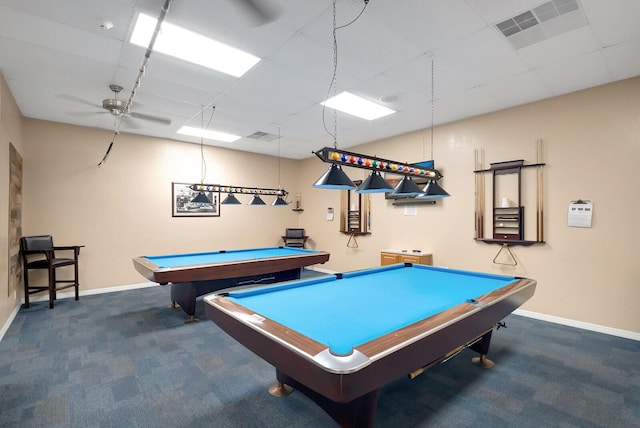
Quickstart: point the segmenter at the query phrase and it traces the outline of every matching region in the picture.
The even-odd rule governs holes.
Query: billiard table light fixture
[[[436,180],[430,179],[427,184],[422,190],[422,193],[415,198],[418,199],[426,199],[430,200],[444,198],[451,195],[443,189],[437,182]],[[435,100],[435,61],[434,57],[431,57],[431,109],[430,132],[431,156],[432,162],[434,158],[433,152],[434,146],[434,122]]]
[[[350,190],[356,189],[357,193],[375,193],[392,192],[397,196],[414,196],[423,194],[424,190],[417,185],[414,178],[429,179],[434,182],[442,177],[441,173],[437,170],[424,167],[418,164],[409,164],[375,157],[329,147],[325,147],[313,153],[324,162],[332,164],[329,170],[315,183],[314,187],[327,189]],[[343,165],[372,171],[371,175],[357,188],[341,168]],[[382,176],[382,172],[405,176],[394,189]]]
[[[235,195],[238,194],[246,194],[254,197],[247,205],[267,205],[260,196],[275,196],[276,200],[270,205],[279,206],[288,205],[286,198],[288,193],[285,189],[279,188],[240,187],[224,185],[206,184],[200,184],[196,183],[189,186],[192,190],[201,192],[194,200],[202,194],[206,198],[203,192],[212,192],[227,193],[226,198],[219,203],[222,205],[240,205],[241,203]],[[212,203],[210,201],[201,203]]]

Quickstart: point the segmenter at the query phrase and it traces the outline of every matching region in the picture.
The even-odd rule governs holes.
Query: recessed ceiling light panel
[[[159,33],[154,45],[154,50],[196,64],[237,77],[241,76],[254,66],[261,59],[245,52],[178,26],[163,22]],[[130,39],[131,43],[147,48],[156,28],[157,19],[147,15],[140,13]]]
[[[182,126],[177,132],[179,134],[193,136],[210,140],[225,142],[234,142],[242,137],[231,134],[210,130],[205,129],[186,126]]]
[[[377,104],[345,91],[325,101],[321,104],[334,109],[362,118],[368,120],[374,120],[396,112],[395,111],[381,105]]]

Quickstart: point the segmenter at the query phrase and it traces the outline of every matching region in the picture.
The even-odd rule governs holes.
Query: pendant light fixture
[[[356,188],[355,184],[350,179],[344,172],[340,166],[336,164],[332,164],[328,170],[314,183],[313,187],[326,189],[341,190],[352,190]]]
[[[241,202],[232,194],[234,193],[229,193],[226,198],[222,201],[221,200],[221,205],[241,205]]]
[[[198,204],[212,204],[211,200],[206,196],[204,192],[199,192],[197,196],[191,200],[191,203]]]
[[[188,187],[196,192],[204,192],[227,193],[227,197],[219,204],[230,205],[238,205],[242,203],[235,197],[235,194],[249,195],[254,196],[254,200],[249,205],[263,205],[264,203],[260,197],[261,196],[275,196],[284,200],[286,200],[288,193],[285,189],[279,188],[242,187],[214,184],[193,184]],[[258,195],[258,199],[255,198]]]
[[[200,141],[200,147],[201,169],[201,179],[200,183],[203,183],[206,173],[206,162],[204,156],[203,147],[203,143],[204,137],[201,136]],[[207,204],[211,205],[212,202],[206,195],[203,191],[200,191],[196,197],[191,200],[191,203],[196,204],[206,205]],[[204,106],[201,106],[201,129],[204,130]]]
[[[374,170],[362,183],[356,190],[357,193],[383,193],[394,192],[394,187],[381,176],[380,171]]]
[[[423,191],[410,176],[405,175],[402,179],[396,186],[391,195],[395,196],[414,197],[421,194]]]
[[[392,192],[393,196],[416,197],[426,192],[413,179],[418,178],[422,180],[427,179],[434,182],[443,176],[436,169],[426,168],[419,164],[408,164],[337,149],[337,110],[334,108],[334,128],[333,133],[329,132],[324,121],[325,129],[334,139],[333,149],[326,147],[314,153],[324,162],[331,163],[330,168],[315,182],[314,187],[319,188],[341,190],[351,190],[356,189],[356,193],[383,193]],[[332,81],[328,92],[333,91],[335,96],[336,89],[335,85],[337,68],[337,47],[336,30],[352,24],[357,18],[344,26],[336,27],[336,0],[333,0],[333,33],[334,65]],[[342,169],[342,165],[371,170],[370,174],[357,189],[355,185]],[[387,172],[404,176],[394,189],[382,176],[381,172]],[[432,153],[433,151],[433,100],[432,102]],[[438,186],[438,194],[449,195]],[[433,60],[432,62],[432,99],[433,97]],[[369,1],[365,0],[365,8]],[[323,106],[323,120],[325,111]]]
[[[436,180],[432,178],[422,190],[421,194],[415,197],[419,199],[438,199],[451,196],[440,186],[439,186]],[[434,74],[435,69],[434,64],[435,62],[434,57],[431,57],[431,127],[430,131],[431,149],[431,158],[433,161],[434,133],[434,112],[435,108],[434,85]]]
[[[420,199],[438,199],[448,197],[451,195],[445,191],[435,180],[430,180],[427,184],[423,189],[421,194],[417,197]]]
[[[271,205],[274,206],[287,206],[288,204],[281,196],[277,197]]]
[[[281,187],[281,160],[280,143],[281,135],[280,131],[280,127],[278,127],[278,189],[282,188]],[[288,204],[285,199],[281,196],[278,196],[271,205],[274,206],[287,206]]]
[[[253,199],[247,205],[256,206],[266,205],[266,203],[261,199],[259,195],[254,195]]]
[[[313,187],[318,188],[338,190],[351,190],[356,189],[356,185],[352,181],[341,168],[340,165],[332,164],[327,172],[326,172],[314,183]],[[336,0],[333,0],[333,60],[333,74],[327,97],[328,98],[331,91],[333,88],[333,95],[336,96],[336,79],[338,60],[338,49],[336,33],[337,29],[336,20]],[[332,133],[328,131],[324,119],[324,113],[326,110],[326,105],[323,104],[323,124],[327,132],[333,137],[334,143],[334,149],[337,149],[337,110],[333,108],[333,122],[334,128]]]

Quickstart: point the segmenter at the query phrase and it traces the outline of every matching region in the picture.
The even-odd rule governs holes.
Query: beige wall
[[[26,148],[24,158],[25,169],[24,190],[24,234],[52,234],[57,245],[85,244],[81,252],[81,289],[94,289],[146,281],[134,269],[131,260],[133,256],[280,245],[284,228],[298,225],[298,215],[287,207],[255,206],[221,206],[221,217],[172,218],[171,182],[201,182],[200,145],[123,134],[118,137],[106,163],[98,167],[111,139],[110,132],[28,119],[25,124]],[[278,158],[204,146],[207,174],[204,183],[276,188],[278,184]],[[281,160],[281,183],[289,192],[297,192],[298,161]],[[245,203],[251,199],[247,196],[238,196]],[[265,202],[270,203],[274,199],[265,197]]]
[[[523,308],[544,314],[640,333],[640,313],[635,307],[640,300],[640,266],[635,259],[636,241],[639,237],[637,188],[640,181],[634,169],[640,158],[640,77],[439,127],[435,131],[435,163],[445,176],[441,184],[453,196],[433,206],[418,206],[416,216],[405,216],[403,207],[394,207],[380,195],[372,195],[372,235],[358,238],[358,249],[346,248],[348,237],[338,232],[339,220],[326,221],[326,211],[330,206],[339,212],[341,192],[314,189],[310,186],[328,167],[315,157],[300,161],[282,160],[282,183],[292,193],[302,193],[303,214],[276,207],[222,206],[220,218],[171,218],[170,183],[174,181],[200,181],[199,145],[121,134],[105,166],[97,168],[112,136],[108,132],[34,120],[24,120],[24,185],[23,226],[25,234],[52,233],[59,244],[85,244],[81,257],[81,288],[85,290],[144,282],[132,267],[131,258],[138,255],[276,245],[284,228],[298,225],[308,230],[312,246],[331,252],[331,260],[324,268],[345,271],[378,265],[381,248],[433,250],[435,265],[525,276],[539,280],[536,295]],[[474,241],[474,150],[481,147],[485,154],[485,167],[491,162],[519,159],[536,162],[536,139],[544,140],[544,167],[545,245],[513,248],[519,264],[515,267],[496,266],[491,262],[500,247]],[[277,158],[205,146],[208,171],[206,182],[250,186],[277,187]],[[430,151],[428,130],[359,146],[351,150],[407,162],[423,160]],[[567,228],[568,202],[580,198],[594,202],[593,228],[587,229]],[[6,214],[0,214],[3,257],[0,266],[6,279]],[[0,194],[6,201],[7,161],[2,157]],[[531,206],[532,177],[524,177],[525,205]],[[350,169],[352,179],[364,178],[364,171]],[[8,130],[0,130],[5,153]],[[528,232],[534,218],[527,218]],[[3,309],[8,306],[0,294]]]
[[[307,187],[304,191],[306,206],[300,222],[316,240],[319,247],[331,252],[330,268],[341,271],[367,267],[379,263],[379,249],[429,249],[433,251],[435,265],[524,276],[539,280],[536,294],[522,309],[548,315],[635,332],[640,332],[640,268],[637,258],[637,246],[640,239],[640,200],[637,196],[640,180],[637,170],[640,155],[640,77],[439,127],[434,132],[434,154],[436,165],[445,174],[441,184],[453,196],[438,202],[437,206],[418,206],[418,216],[404,216],[403,208],[391,206],[382,195],[372,195],[372,235],[358,239],[359,249],[346,248],[348,237],[339,233],[337,221],[327,222],[325,214],[327,207],[340,207],[339,192]],[[499,266],[491,263],[501,247],[474,241],[474,149],[485,149],[485,168],[492,162],[524,159],[527,164],[536,162],[536,139],[543,139],[544,155],[544,237],[547,244],[512,248],[518,262],[516,267]],[[348,149],[357,152],[400,161],[420,161],[424,152],[430,153],[428,132],[419,132]],[[594,205],[593,228],[572,228],[567,226],[568,203],[579,198],[590,200]],[[527,219],[527,239],[535,240],[535,174],[523,177],[523,192],[527,192],[525,205],[534,209]],[[313,183],[327,168],[314,158],[303,161],[301,183]],[[352,179],[363,179],[363,170],[350,168],[348,172]]]
[[[8,295],[8,278],[9,272],[8,268],[9,246],[8,238],[9,224],[9,146],[10,142],[22,155],[23,149],[22,118],[18,108],[1,74],[0,77],[0,198],[1,202],[0,217],[0,331],[19,304],[20,294]]]

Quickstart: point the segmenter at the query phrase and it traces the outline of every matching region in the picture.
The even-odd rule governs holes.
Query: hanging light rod
[[[240,187],[223,185],[203,184],[193,184],[188,187],[194,191],[217,192],[233,194],[234,193],[239,194],[262,195],[278,196],[284,198],[288,195],[287,191],[281,188],[277,189],[252,187]]]
[[[325,147],[313,153],[324,162],[352,167],[404,175],[417,177],[430,178],[436,181],[444,176],[437,170],[425,168],[415,164],[408,164],[370,156],[328,147]]]

